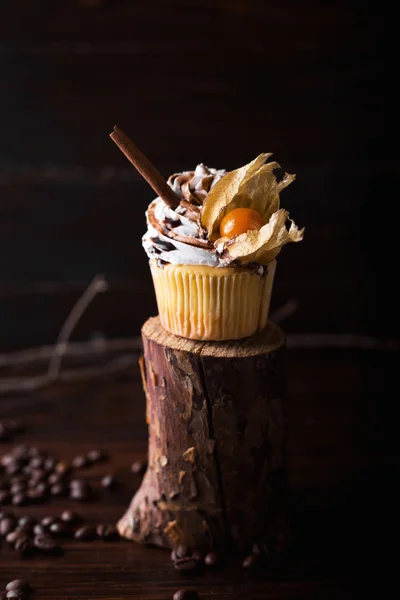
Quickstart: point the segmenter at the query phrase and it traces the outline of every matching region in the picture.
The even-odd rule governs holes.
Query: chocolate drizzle
[[[158,253],[157,249],[167,253],[175,249],[173,240],[207,250],[214,250],[213,243],[208,240],[206,230],[202,227],[200,222],[201,208],[205,198],[213,186],[226,174],[226,170],[218,170],[210,168],[201,163],[192,171],[186,171],[174,174],[170,176],[167,183],[179,198],[180,202],[179,206],[173,210],[164,211],[161,218],[157,212],[157,200],[150,204],[147,213],[148,224],[157,232],[158,236],[151,235],[150,240],[154,247],[146,249],[149,254]],[[159,237],[168,238],[172,241],[170,245]],[[189,221],[192,226],[187,226]],[[186,234],[189,229],[190,233]]]

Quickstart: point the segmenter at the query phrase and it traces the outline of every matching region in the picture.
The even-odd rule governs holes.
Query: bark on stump
[[[172,548],[180,544],[205,551],[218,548],[245,549],[258,540],[281,544],[285,526],[281,503],[285,434],[286,429],[283,405],[283,373],[284,335],[279,327],[271,323],[260,333],[244,340],[228,342],[198,342],[175,336],[164,330],[158,317],[148,319],[142,329],[144,356],[141,360],[143,381],[147,402],[146,414],[149,430],[148,467],[140,488],[133,498],[129,508],[118,524],[120,535],[139,542]]]

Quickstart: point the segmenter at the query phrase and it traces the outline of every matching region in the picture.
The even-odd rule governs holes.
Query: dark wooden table
[[[288,556],[258,571],[246,572],[238,562],[219,570],[195,576],[184,576],[173,569],[168,551],[140,546],[128,541],[108,542],[65,542],[65,556],[45,559],[36,558],[21,560],[3,544],[0,553],[0,587],[15,577],[27,577],[37,591],[35,598],[72,599],[103,598],[109,600],[127,598],[168,600],[178,588],[189,585],[196,588],[203,599],[272,599],[343,600],[354,598],[363,585],[370,586],[376,568],[380,545],[380,535],[389,527],[390,511],[395,485],[390,483],[390,474],[399,463],[394,441],[390,444],[392,424],[384,417],[389,403],[382,389],[383,380],[390,390],[397,354],[391,351],[328,349],[318,350],[287,349],[287,390],[286,408],[289,426],[287,444],[287,499],[295,536],[292,551]],[[115,522],[124,512],[141,479],[130,472],[132,461],[146,459],[147,435],[144,411],[144,397],[137,367],[121,376],[43,390],[35,394],[0,398],[0,418],[23,418],[27,431],[12,443],[1,444],[1,453],[18,443],[29,443],[67,460],[96,446],[109,452],[110,461],[82,472],[98,485],[101,475],[112,472],[123,483],[118,490],[102,493],[97,501],[78,505],[70,500],[55,500],[45,505],[15,508],[15,513],[39,516],[60,514],[61,510],[72,505],[91,522]]]

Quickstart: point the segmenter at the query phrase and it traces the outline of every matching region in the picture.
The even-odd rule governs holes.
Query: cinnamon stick
[[[160,173],[149,160],[129,138],[118,126],[114,126],[114,130],[110,135],[111,138],[120,149],[157,194],[170,208],[174,209],[179,207],[180,199],[170,187]]]

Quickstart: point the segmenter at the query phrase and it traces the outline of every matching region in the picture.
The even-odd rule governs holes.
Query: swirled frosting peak
[[[151,202],[146,213],[147,231],[142,240],[143,246],[149,258],[155,258],[161,261],[174,264],[194,264],[214,266],[222,266],[213,243],[209,241],[207,232],[200,223],[202,205],[209,192],[218,181],[226,175],[226,171],[210,168],[201,163],[192,171],[186,171],[169,176],[168,183],[180,199],[180,204],[176,209],[172,209],[166,205],[162,199],[158,197]]]

